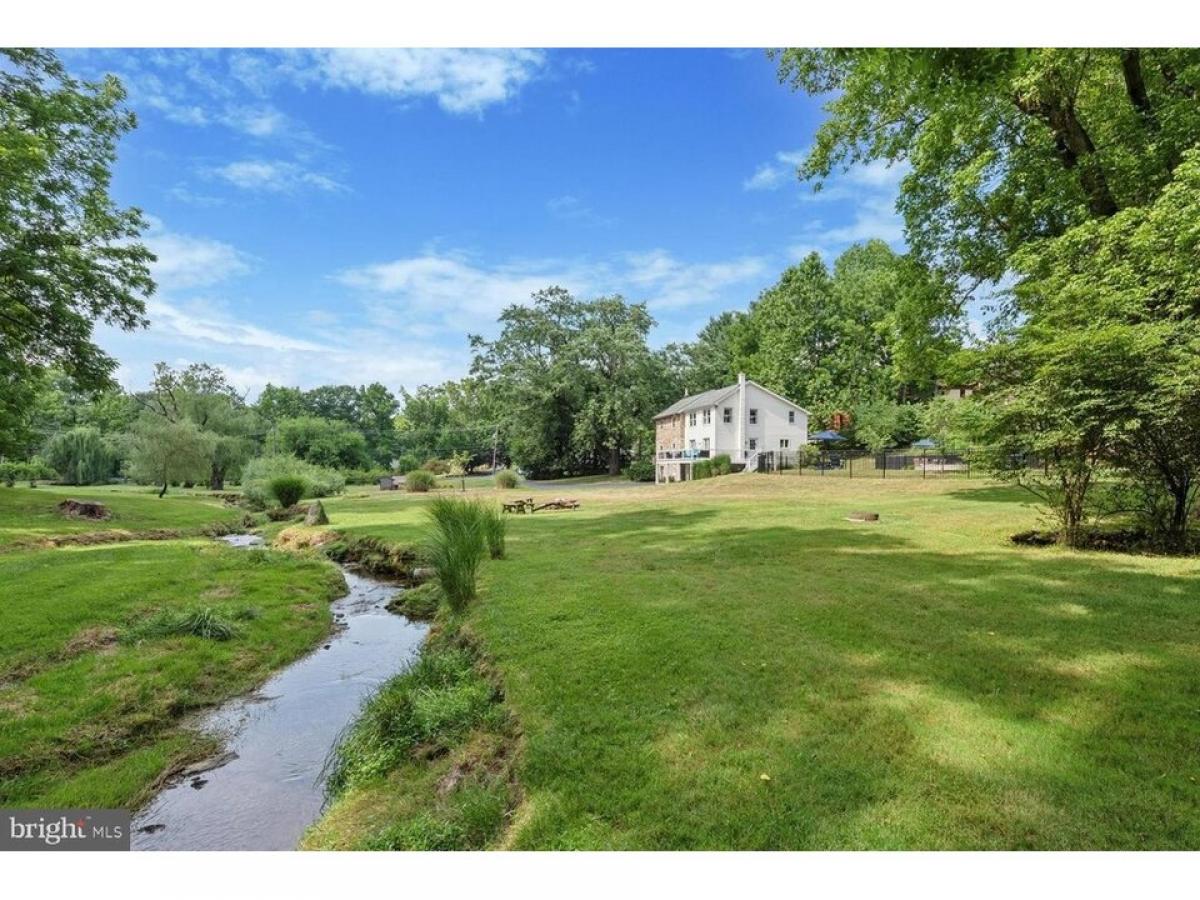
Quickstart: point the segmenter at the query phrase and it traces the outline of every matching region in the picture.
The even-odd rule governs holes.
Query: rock
[[[58,504],[58,509],[62,515],[99,520],[110,519],[111,511],[101,503],[71,499],[67,499]]]
[[[309,505],[305,518],[304,524],[308,526],[325,525],[329,524],[329,520],[321,502],[319,500]]]

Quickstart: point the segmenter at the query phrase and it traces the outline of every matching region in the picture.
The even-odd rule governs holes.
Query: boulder
[[[321,502],[318,500],[308,506],[307,512],[305,517],[304,524],[308,526],[325,525],[329,524],[329,520]]]

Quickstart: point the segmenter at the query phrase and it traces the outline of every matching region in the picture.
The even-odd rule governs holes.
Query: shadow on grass
[[[1200,788],[1193,779],[1200,710],[1200,588],[1193,566],[1171,575],[1134,558],[1019,551],[942,554],[895,533],[842,528],[752,527],[703,531],[714,512],[650,510],[578,522],[523,573],[520,596],[553,598],[553,606],[499,596],[492,620],[499,654],[528,680],[518,692],[547,718],[530,732],[523,781],[555,798],[520,836],[528,845],[673,847],[888,847],[1193,848],[1200,845]]]

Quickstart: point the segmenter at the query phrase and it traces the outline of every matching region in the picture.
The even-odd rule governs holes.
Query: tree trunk
[[[620,464],[621,452],[619,447],[614,446],[609,450],[608,471],[609,475],[614,476],[620,474]]]
[[[209,486],[210,490],[216,491],[220,491],[224,489],[224,480],[225,472],[223,467],[219,467],[216,463],[212,463]]]
[[[1121,61],[1127,94],[1131,103],[1148,126],[1157,127],[1157,123],[1145,84],[1141,63],[1140,50],[1136,49],[1126,49],[1121,51]]]
[[[1107,183],[1107,178],[1095,158],[1095,146],[1079,118],[1071,102],[1061,98],[1032,100],[1017,95],[1015,102],[1019,109],[1044,121],[1054,134],[1056,150],[1064,168],[1073,171],[1077,170],[1080,183],[1088,199],[1089,210],[1094,218],[1106,218],[1115,214],[1119,209]]]
[[[168,481],[164,480],[162,487],[158,495],[160,499],[166,494],[168,486]]]

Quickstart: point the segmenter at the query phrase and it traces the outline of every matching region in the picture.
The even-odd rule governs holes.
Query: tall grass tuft
[[[480,505],[483,532],[489,553],[490,559],[504,559],[506,554],[505,540],[506,530],[506,520],[499,507],[493,504],[485,503]]]
[[[181,636],[193,636],[218,641],[230,640],[239,634],[239,628],[221,611],[208,606],[186,611],[161,611],[148,619],[130,626],[122,635],[122,639],[126,644],[148,639]],[[235,618],[252,618],[256,616],[244,617],[235,612]]]
[[[482,505],[477,502],[438,496],[428,505],[428,514],[435,528],[427,546],[426,554],[449,605],[454,612],[461,612],[476,597],[476,574],[485,549],[484,513]]]

